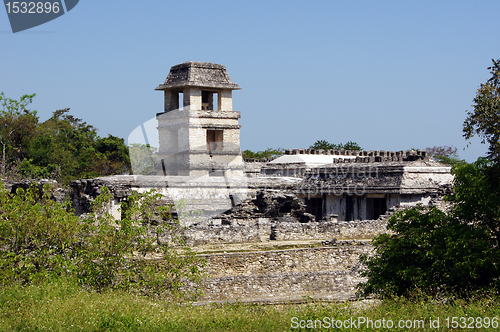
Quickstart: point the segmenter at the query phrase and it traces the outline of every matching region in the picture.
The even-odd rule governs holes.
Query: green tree
[[[108,137],[102,138],[98,138],[95,142],[96,151],[102,156],[101,160],[97,166],[97,172],[100,174],[109,175],[116,174],[131,173],[131,166],[128,147],[124,144],[124,139],[109,134]]]
[[[156,155],[157,149],[152,147],[148,144],[142,144],[134,143],[129,146],[129,156],[130,154],[131,167],[133,174],[142,174],[146,175],[154,173],[156,164],[158,160],[157,153]]]
[[[130,171],[130,162],[127,149],[123,139],[110,135],[104,138],[99,137],[94,127],[69,114],[69,108],[55,111],[52,117],[38,126],[38,134],[32,142],[30,153],[32,157],[30,163],[48,169],[46,173],[52,172],[55,166],[60,165],[60,170],[58,179],[65,183],[78,178],[85,178],[125,173]]]
[[[37,112],[29,110],[27,106],[32,103],[35,94],[21,96],[19,101],[5,97],[3,91],[0,95],[0,103],[2,106],[0,113],[0,142],[2,146],[2,159],[1,176],[4,177],[6,173],[6,168],[21,161],[29,155],[27,149],[33,136],[35,135],[38,122]]]
[[[374,238],[372,242],[377,249],[377,254],[373,256],[361,255],[361,262],[365,264],[367,268],[361,275],[368,277],[368,281],[358,286],[362,295],[375,294],[384,297],[411,295],[416,292],[421,292],[432,295],[453,293],[465,297],[473,291],[487,291],[497,282],[500,275],[500,268],[497,263],[500,259],[500,252],[497,247],[492,246],[491,239],[491,234],[487,229],[480,227],[475,227],[441,211],[434,207],[430,208],[420,206],[396,213],[389,221],[387,228],[395,234],[383,234]]]
[[[36,111],[32,111],[27,108],[36,94],[22,96],[19,101],[5,97],[4,93],[0,93],[0,102],[2,106],[0,113],[0,142],[2,151],[0,175],[4,179],[8,173],[10,177],[35,178],[52,178],[66,184],[75,179],[126,173],[131,172],[128,151],[123,139],[110,135],[104,138],[98,137],[96,128],[67,113],[70,109],[57,110],[47,121],[40,123]]]
[[[464,220],[487,227],[495,234],[498,242],[500,234],[500,181],[500,60],[492,60],[493,64],[489,69],[492,76],[479,88],[474,99],[473,111],[468,111],[463,127],[464,138],[469,139],[475,135],[482,139],[482,143],[488,143],[488,153],[487,158],[479,158],[477,162],[472,165],[464,166],[455,170],[456,182],[454,193],[451,199],[457,204],[456,213]]]
[[[314,149],[330,150],[334,150],[339,149],[339,145],[332,143],[329,142],[325,140],[317,140],[314,144],[309,147],[309,148]]]
[[[350,141],[348,141],[348,142],[342,145],[340,143],[341,149],[348,150],[359,150],[357,151],[363,150],[357,143]]]
[[[486,83],[481,84],[474,99],[473,110],[467,112],[467,117],[463,126],[463,135],[467,140],[476,135],[480,137],[483,144],[487,142],[489,144],[488,157],[494,160],[498,163],[500,162],[500,60],[492,60],[493,64],[489,69],[492,77],[488,79]]]
[[[308,148],[314,149],[331,150],[331,149],[336,150],[362,150],[362,149],[357,143],[350,141],[346,142],[348,143],[342,144],[343,143],[337,144],[331,143],[325,140],[318,140],[312,145]]]
[[[280,148],[276,149],[272,148],[269,148],[263,151],[251,152],[253,151],[247,150],[243,151],[243,157],[245,158],[262,159],[266,159],[270,158],[273,159],[278,157],[284,154],[284,149]]]

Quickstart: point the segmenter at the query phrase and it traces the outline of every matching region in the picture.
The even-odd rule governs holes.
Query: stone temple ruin
[[[441,197],[451,191],[453,178],[449,166],[435,162],[423,151],[359,151],[294,149],[271,161],[243,160],[240,148],[240,113],[232,110],[232,92],[241,88],[230,79],[225,66],[203,62],[186,62],[172,67],[164,83],[155,89],[164,92],[164,111],[156,115],[159,141],[158,160],[155,175],[122,175],[74,181],[71,185],[73,201],[77,214],[89,212],[90,203],[100,192],[101,186],[108,186],[115,197],[110,209],[115,218],[120,218],[119,203],[135,190],[141,192],[154,188],[164,194],[166,203],[173,203],[185,227],[183,234],[188,244],[206,253],[212,250],[224,252],[204,255],[208,262],[207,273],[211,276],[204,281],[205,301],[241,300],[266,302],[294,301],[309,297],[331,300],[354,298],[356,284],[361,281],[358,255],[371,252],[370,238],[385,231],[386,221],[395,210],[420,204],[442,206]],[[201,211],[197,218],[184,217],[194,211]]]

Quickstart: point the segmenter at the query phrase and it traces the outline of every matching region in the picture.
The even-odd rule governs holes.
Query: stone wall
[[[373,248],[370,244],[360,245],[299,249],[241,253],[230,253],[206,255],[201,256],[207,260],[205,271],[209,276],[202,282],[202,289],[205,295],[199,300],[204,301],[216,301],[237,300],[259,302],[276,302],[299,301],[309,297],[327,300],[342,300],[355,298],[356,285],[365,280],[359,274],[360,270],[359,255],[364,254],[370,254]]]
[[[211,243],[236,243],[257,242],[261,242],[259,228],[245,225],[220,225],[218,226],[197,226],[186,229],[182,233],[185,238],[186,244],[192,246]]]
[[[254,161],[249,161],[249,159],[245,159],[244,161],[245,173],[247,177],[258,177],[262,176],[261,171],[263,167],[267,164],[267,160],[266,162]]]
[[[267,218],[259,218],[256,220],[246,219],[244,223],[228,225],[212,225],[206,226],[198,225],[194,225],[181,231],[181,235],[185,238],[186,244],[193,246],[205,244],[226,243],[237,243],[260,242],[272,240],[283,241],[316,240],[326,240],[335,238],[339,240],[362,239],[369,239],[386,231],[387,220],[374,220],[342,222],[314,222],[304,223],[280,222],[272,221]],[[168,241],[168,238],[160,237],[160,241]]]
[[[280,241],[303,240],[318,240],[335,238],[340,239],[370,239],[379,234],[386,232],[387,221],[383,220],[365,220],[363,221],[329,222],[292,223],[277,223],[271,227],[271,239]]]
[[[231,253],[227,253],[199,255],[208,262],[205,271],[212,277],[221,277],[231,275],[261,275],[290,273],[332,271],[337,270],[346,271],[350,271],[358,268],[359,263],[358,258],[361,253],[368,253],[373,247],[366,242],[359,242],[359,245],[340,246],[278,250],[255,252]]]

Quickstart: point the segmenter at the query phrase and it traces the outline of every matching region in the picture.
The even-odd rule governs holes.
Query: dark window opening
[[[223,130],[207,130],[207,148],[210,152],[217,151],[222,151],[223,145]]]
[[[279,211],[279,213],[290,213],[292,211],[292,207],[290,203],[291,202],[285,202],[281,207]]]
[[[317,222],[323,219],[323,199],[321,198],[308,198],[310,199],[306,199],[306,212],[311,214],[315,216]]]
[[[165,93],[169,93],[170,95],[169,100],[170,98],[170,106],[168,106],[170,110],[173,110],[182,109],[181,105],[183,96],[182,92],[176,91],[170,91]]]
[[[367,198],[366,204],[367,210],[367,219],[378,219],[380,216],[385,214],[387,210],[387,202],[385,197],[383,198]]]
[[[355,197],[353,196],[346,195],[346,221],[353,221],[354,219],[354,201]]]
[[[172,92],[172,109],[175,110],[177,109],[182,111],[184,108],[184,93],[181,91],[174,91],[176,92]]]
[[[215,92],[202,90],[202,110],[218,110],[218,94]]]

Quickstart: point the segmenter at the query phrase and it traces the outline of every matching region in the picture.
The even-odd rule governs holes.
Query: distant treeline
[[[36,111],[27,108],[31,103],[36,94],[24,95],[18,100],[5,97],[4,93],[0,93],[0,101],[2,108],[0,112],[0,147],[2,151],[0,163],[0,174],[3,179],[40,178],[52,178],[62,183],[67,184],[74,179],[119,174],[130,171],[130,161],[127,147],[123,139],[110,135],[106,137],[99,137],[96,128],[69,114],[69,108],[54,111],[52,117],[41,123]]]

